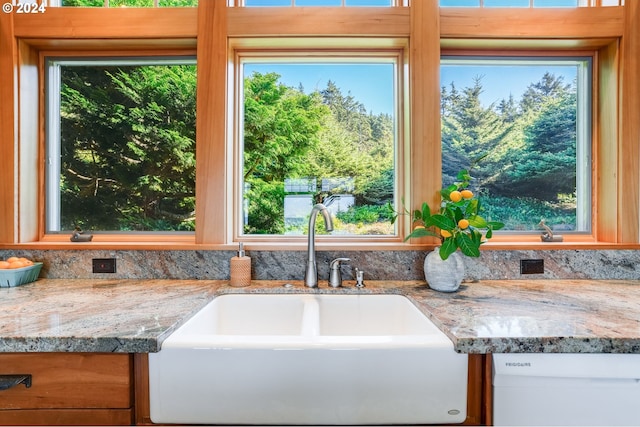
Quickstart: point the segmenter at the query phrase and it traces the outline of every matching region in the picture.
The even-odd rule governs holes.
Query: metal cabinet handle
[[[19,375],[0,375],[0,390],[7,390],[23,383],[27,389],[31,387],[32,378],[31,374],[21,374]]]

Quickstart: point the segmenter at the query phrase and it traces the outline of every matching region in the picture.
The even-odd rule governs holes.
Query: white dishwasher
[[[495,426],[516,425],[530,426],[534,425],[631,426],[640,426],[640,354],[600,354],[510,353],[493,355],[493,418]]]

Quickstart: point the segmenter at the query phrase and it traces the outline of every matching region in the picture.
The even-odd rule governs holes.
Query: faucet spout
[[[309,220],[308,233],[308,247],[307,262],[304,282],[306,287],[314,288],[318,286],[317,266],[315,252],[315,224],[318,213],[320,213],[324,219],[325,229],[328,231],[333,231],[333,225],[330,213],[324,204],[319,203],[313,206]]]

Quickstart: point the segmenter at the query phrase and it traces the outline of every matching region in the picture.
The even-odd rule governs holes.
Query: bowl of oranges
[[[17,257],[10,257],[5,260],[0,260],[0,287],[14,287],[33,282],[38,278],[43,262],[33,262],[33,261],[23,257]]]

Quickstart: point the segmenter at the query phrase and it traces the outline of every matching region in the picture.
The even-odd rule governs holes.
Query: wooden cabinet
[[[0,425],[153,425],[149,417],[148,354],[42,353],[0,353],[0,376],[13,375],[31,375],[30,388],[23,383],[0,391]],[[490,357],[483,355],[469,355],[468,403],[466,425],[489,425],[491,421],[490,400]]]
[[[0,391],[0,425],[61,425],[131,425],[133,421],[133,356],[127,354],[64,353],[0,353],[0,376],[30,375],[30,386],[21,383]]]

